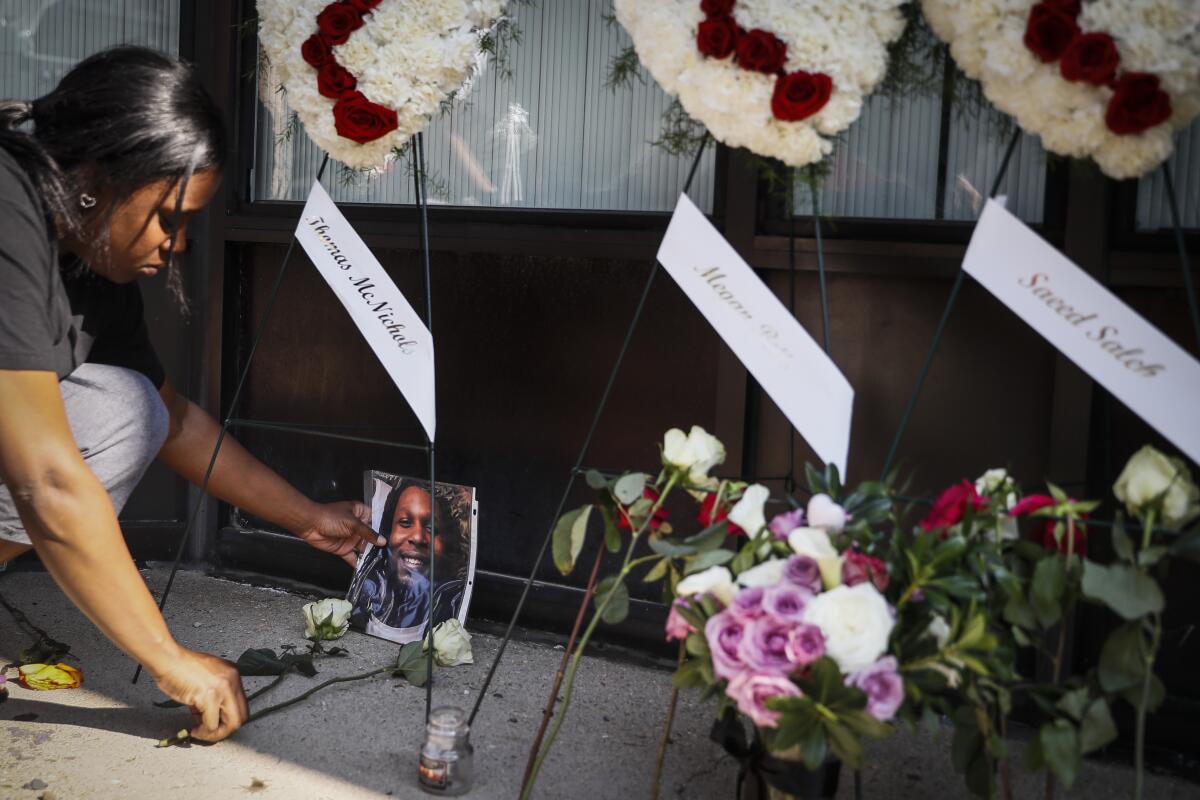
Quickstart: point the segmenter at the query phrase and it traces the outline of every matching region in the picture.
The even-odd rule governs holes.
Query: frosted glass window
[[[1181,222],[1185,229],[1200,229],[1200,124],[1194,123],[1176,136],[1176,150],[1169,162],[1172,177],[1177,197]],[[1166,185],[1160,168],[1139,180],[1137,200],[1137,228],[1143,230],[1174,229],[1166,192]]]
[[[511,48],[506,72],[487,60],[471,89],[431,123],[424,136],[431,186],[431,201],[460,206],[523,208],[667,211],[674,208],[692,159],[672,156],[651,143],[661,134],[662,114],[671,101],[647,75],[616,91],[605,86],[611,60],[631,43],[624,30],[604,18],[611,13],[611,0],[543,0],[512,7],[523,40]],[[262,70],[256,126],[256,166],[253,183],[255,200],[301,200],[306,196],[323,153],[301,132],[266,70]],[[408,165],[400,162],[381,175],[370,178],[333,169],[326,182],[333,197],[341,203],[411,204],[414,192]],[[712,210],[714,148],[708,148],[690,193],[701,209]]]
[[[117,44],[137,44],[177,55],[179,36],[179,0],[0,0],[0,97],[34,99],[50,91],[64,74],[84,57]]]

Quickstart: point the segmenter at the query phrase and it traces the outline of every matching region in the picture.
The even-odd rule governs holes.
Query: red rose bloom
[[[345,1],[361,14],[366,14],[372,12],[383,0],[347,0]]]
[[[730,15],[735,5],[735,0],[701,0],[701,10],[709,17]]]
[[[887,567],[880,559],[862,553],[855,549],[850,549],[845,553],[842,568],[842,578],[845,585],[852,586],[869,581],[881,592],[885,591],[889,582]]]
[[[340,136],[362,144],[373,141],[399,128],[396,111],[372,102],[359,92],[352,92],[345,95],[338,100],[333,109],[336,130]]]
[[[713,492],[707,492],[697,515],[697,520],[706,527],[710,526],[722,520],[726,520],[728,516],[727,510],[723,507],[716,507],[717,493]],[[736,536],[746,536],[744,529],[732,522],[727,522],[726,526],[728,534]]]
[[[697,35],[697,47],[703,55],[715,58],[722,59],[727,57],[734,52],[741,31],[731,16],[726,15],[707,19],[699,24]]]
[[[1065,524],[1062,540],[1056,542],[1054,532],[1058,520],[1047,519],[1035,529],[1034,535],[1046,549],[1066,553],[1068,542]],[[1046,495],[1030,495],[1018,502],[1008,513],[1016,517],[1028,515],[1041,509],[1054,506],[1056,502],[1053,497]],[[1074,540],[1072,552],[1083,558],[1086,554],[1086,526],[1077,523],[1074,527]]]
[[[1161,89],[1158,76],[1146,73],[1124,73],[1117,81],[1106,111],[1105,122],[1112,132],[1119,135],[1137,134],[1164,122],[1172,116],[1171,96]]]
[[[660,507],[655,513],[650,523],[649,528],[652,532],[658,530],[661,525],[668,517],[668,511],[664,508]],[[619,509],[617,513],[616,528],[623,530],[633,530],[629,518]],[[659,499],[659,493],[649,487],[645,487],[643,491],[643,497],[653,503]]]
[[[317,17],[317,22],[320,34],[330,46],[343,44],[347,41],[351,33],[363,25],[362,13],[349,3],[345,2],[339,2],[327,6]]]
[[[314,34],[301,45],[301,53],[304,60],[314,68],[319,69],[333,60],[330,46],[319,34]]]
[[[1042,62],[1051,63],[1060,58],[1072,41],[1080,31],[1074,16],[1049,3],[1043,2],[1036,5],[1031,9],[1023,42]]]
[[[987,506],[987,500],[976,492],[974,485],[966,479],[944,490],[935,501],[929,513],[919,524],[923,530],[928,531],[946,528],[958,523],[964,518],[969,504],[975,511]]]
[[[319,93],[326,98],[337,99],[354,90],[357,84],[356,78],[347,70],[335,62],[331,62],[320,68],[317,81]]]
[[[1120,63],[1120,56],[1112,36],[1104,33],[1085,33],[1075,37],[1063,54],[1060,64],[1060,70],[1063,78],[1069,81],[1082,81],[1096,85],[1106,85],[1113,79]]]
[[[770,32],[756,28],[739,36],[736,45],[737,64],[744,69],[771,74],[780,73],[786,61],[787,53],[787,45]]]
[[[771,103],[772,112],[776,118],[786,121],[795,121],[802,120],[820,111],[830,98],[833,86],[831,77],[823,73],[812,73],[798,71],[777,77]]]

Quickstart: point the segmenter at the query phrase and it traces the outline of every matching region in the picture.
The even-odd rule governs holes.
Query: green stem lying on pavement
[[[244,724],[248,724],[270,714],[302,701],[322,689],[335,684],[363,680],[385,672],[391,672],[395,669],[394,665],[387,665],[362,674],[332,678],[317,685],[297,696],[281,703],[251,713]],[[255,696],[262,693],[266,689],[258,691]],[[272,684],[266,688],[271,688]]]

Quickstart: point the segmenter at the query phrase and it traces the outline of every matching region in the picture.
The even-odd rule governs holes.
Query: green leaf
[[[1062,696],[1056,705],[1057,708],[1065,712],[1077,721],[1081,720],[1088,708],[1089,698],[1089,692],[1087,686],[1073,691],[1068,692]]]
[[[585,475],[586,484],[592,489],[598,491],[603,490],[608,486],[607,481],[603,475],[598,471],[590,468]]]
[[[616,575],[605,577],[597,586],[595,592],[595,601],[597,609],[605,607],[600,619],[609,624],[617,624],[621,622],[627,617],[629,609],[629,595],[628,590],[623,581],[618,580]]]
[[[952,761],[956,771],[965,774],[972,761],[982,752],[984,744],[983,738],[978,728],[973,708],[969,706],[961,706],[956,712],[954,718],[954,732],[952,740]]]
[[[711,652],[704,635],[700,633],[690,633],[685,641],[686,651],[689,654],[698,658],[709,656]]]
[[[604,539],[607,550],[613,554],[620,551],[622,543],[620,532],[616,526],[613,518],[612,511],[606,506],[600,506],[604,525]]]
[[[1082,756],[1078,734],[1075,726],[1060,718],[1052,723],[1044,724],[1040,730],[1038,739],[1045,762],[1067,789],[1073,785],[1082,763]]]
[[[1111,715],[1108,703],[1104,698],[1097,698],[1087,708],[1080,725],[1080,748],[1082,753],[1086,754],[1102,747],[1116,739],[1118,731]]]
[[[847,726],[831,720],[825,720],[824,727],[829,741],[830,749],[837,758],[852,769],[860,769],[862,765],[863,748],[861,742]]]
[[[1012,625],[1032,629],[1037,626],[1037,621],[1032,607],[1022,595],[1018,594],[1010,597],[1003,611],[1004,619]]]
[[[42,635],[38,641],[22,651],[18,655],[17,666],[22,666],[30,664],[55,664],[70,654],[70,645]]]
[[[1134,560],[1134,551],[1133,542],[1126,532],[1123,519],[1119,514],[1114,523],[1112,530],[1112,542],[1114,550],[1120,559],[1131,562]]]
[[[651,536],[648,543],[651,549],[656,553],[671,558],[678,558],[696,554],[697,550],[692,546],[680,543],[668,537],[662,536]]]
[[[1050,482],[1046,482],[1051,495],[1059,505],[1064,504],[1070,500],[1068,496],[1060,487]]]
[[[687,661],[673,673],[672,680],[673,687],[678,689],[699,688],[704,688],[707,683],[701,671],[702,659],[693,659]]]
[[[1136,686],[1140,687],[1145,668],[1145,663],[1141,655],[1142,638],[1139,625],[1135,623],[1127,623],[1113,631],[1103,645],[1100,658],[1098,675],[1101,687],[1108,693],[1118,692]]]
[[[713,550],[702,553],[689,560],[685,569],[685,575],[689,575],[709,568],[727,563],[735,557],[732,551],[721,549],[723,550]]]
[[[577,557],[583,546],[588,522],[593,506],[589,504],[566,513],[557,521],[552,536],[552,548],[555,565],[563,575],[569,574],[574,568]]]
[[[735,576],[738,575],[754,566],[755,555],[753,543],[747,542],[734,558],[730,564],[731,571]]]
[[[725,541],[728,536],[727,523],[723,520],[686,539],[685,543],[692,546],[700,553],[720,547]]]
[[[824,476],[810,463],[806,462],[805,467],[805,472],[808,485],[811,493],[814,494],[826,492],[827,488]]]
[[[1039,622],[1045,627],[1049,627],[1061,618],[1061,600],[1066,584],[1065,560],[1057,555],[1051,555],[1040,560],[1035,567],[1030,596],[1030,602]]]
[[[1152,566],[1160,561],[1169,551],[1168,547],[1160,545],[1156,545],[1141,550],[1138,554],[1137,561],[1138,565],[1145,567]]]
[[[647,476],[642,473],[628,473],[616,481],[613,487],[613,492],[618,501],[624,505],[629,505],[644,497],[643,496]]]
[[[1147,711],[1152,713],[1157,710],[1165,698],[1165,687],[1161,680],[1155,675],[1151,674],[1150,679],[1150,689],[1147,704]],[[1143,687],[1141,681],[1137,685],[1124,690],[1120,695],[1129,703],[1136,708],[1141,703]]]
[[[661,580],[665,577],[670,566],[670,561],[664,557],[658,561],[654,566],[642,579],[643,582],[650,583]]]
[[[416,687],[424,686],[429,677],[428,666],[428,660],[423,654],[422,642],[418,641],[402,645],[397,658],[397,669],[403,677]]]
[[[289,665],[278,657],[273,650],[264,648],[256,649],[252,648],[245,651],[240,655],[235,664],[241,676],[278,676],[288,669]]]
[[[1161,612],[1164,606],[1164,599],[1158,584],[1147,574],[1128,564],[1114,564],[1107,567],[1085,559],[1084,564],[1082,587],[1085,596],[1103,603],[1127,620],[1134,620],[1151,613]]]
[[[889,735],[892,731],[891,727],[872,716],[867,712],[862,710],[840,712],[839,717],[852,731],[861,736],[872,738],[879,738]]]

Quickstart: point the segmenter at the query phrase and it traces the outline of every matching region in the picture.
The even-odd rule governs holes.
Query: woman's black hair
[[[220,112],[190,66],[171,56],[142,47],[122,46],[99,52],[76,65],[49,94],[30,102],[0,99],[0,146],[14,158],[30,178],[42,202],[48,224],[56,236],[94,237],[106,240],[108,223],[115,208],[139,189],[164,179],[179,184],[176,218],[192,173],[222,169],[226,155],[226,137]],[[100,213],[84,212],[80,196],[88,194],[103,202]],[[182,301],[181,281],[172,261],[168,263],[169,285]],[[24,122],[32,122],[32,132],[17,129]]]

